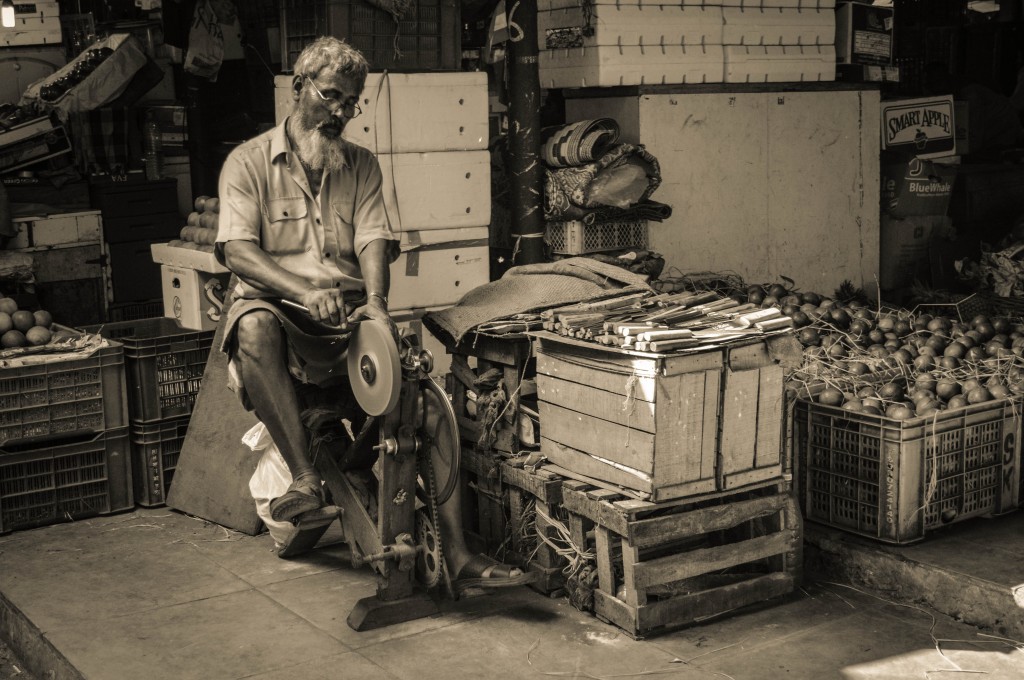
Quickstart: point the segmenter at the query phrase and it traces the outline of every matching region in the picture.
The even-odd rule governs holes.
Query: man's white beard
[[[299,131],[293,141],[300,159],[310,168],[318,170],[337,170],[343,167],[345,163],[345,159],[341,137],[330,138],[323,134],[319,130],[306,128],[300,119]]]

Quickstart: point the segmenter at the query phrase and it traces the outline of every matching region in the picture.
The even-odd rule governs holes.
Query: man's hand
[[[371,319],[379,321],[385,324],[390,331],[397,345],[399,339],[398,330],[391,317],[384,301],[375,295],[371,295],[368,299],[366,304],[354,310],[347,320],[351,323],[357,322],[366,319]]]
[[[300,303],[308,309],[310,315],[313,320],[339,328],[346,331],[348,326],[341,289],[332,288],[312,288],[302,295]]]

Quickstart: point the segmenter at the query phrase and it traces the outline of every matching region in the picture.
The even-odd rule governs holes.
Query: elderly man
[[[341,138],[345,125],[361,113],[358,103],[369,69],[363,55],[339,39],[326,37],[311,43],[297,58],[292,86],[293,112],[282,124],[236,148],[226,160],[219,182],[220,210],[216,255],[238,278],[237,298],[228,315],[222,350],[229,354],[233,386],[246,408],[255,411],[277,445],[294,479],[286,493],[271,502],[272,519],[284,522],[325,505],[323,482],[311,459],[307,434],[301,422],[300,397],[317,388],[327,388],[346,410],[356,408],[345,373],[346,324],[363,319],[376,319],[395,329],[388,312],[389,265],[399,253],[382,197],[382,173],[372,153]],[[469,553],[464,544],[459,519],[458,493],[441,508],[450,570],[460,579],[487,580],[487,585],[513,585],[523,580],[513,570]],[[309,315],[282,304],[281,300],[296,302],[309,309]]]

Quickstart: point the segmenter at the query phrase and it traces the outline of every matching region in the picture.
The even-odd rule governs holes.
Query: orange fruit
[[[24,334],[18,330],[9,330],[0,337],[0,346],[7,348],[23,347],[26,343],[26,339]]]
[[[13,329],[13,323],[11,318],[9,314],[5,312],[0,312],[0,335],[8,331]]]
[[[23,333],[26,332],[35,325],[35,320],[32,312],[25,310],[18,310],[11,315],[12,321],[15,328]]]
[[[40,326],[33,326],[26,332],[25,336],[28,343],[33,346],[39,346],[47,344],[50,340],[52,336],[51,332],[47,328]]]
[[[33,313],[35,324],[36,326],[40,326],[48,329],[53,325],[53,318],[49,311],[43,310],[38,310]]]
[[[8,314],[12,314],[18,310],[18,306],[15,300],[8,297],[0,299],[0,311]]]

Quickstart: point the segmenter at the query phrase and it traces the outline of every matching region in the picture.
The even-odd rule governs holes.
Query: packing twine
[[[569,594],[569,599],[573,606],[582,611],[593,611],[593,593],[597,576],[596,566],[596,554],[575,544],[568,529],[564,523],[550,515],[542,509],[534,507],[534,513],[556,531],[558,537],[549,537],[543,532],[536,531],[537,538],[568,561],[562,571],[566,576],[566,589]],[[536,554],[536,549],[530,559]]]
[[[523,362],[522,371],[519,377],[518,384],[516,388],[508,397],[501,411],[497,416],[494,421],[489,424],[487,430],[492,442],[494,436],[493,431],[498,422],[501,420],[510,404],[514,402],[516,397],[521,390],[525,378],[528,365],[531,358],[533,358],[532,351],[532,343],[527,343],[527,354]],[[504,388],[504,382],[502,379],[502,391]],[[516,424],[516,430],[518,433],[518,421]]]
[[[622,404],[622,411],[627,414],[626,425],[626,435],[625,446],[629,446],[631,431],[631,419],[635,409],[636,398],[635,397],[636,387],[639,381],[639,376],[635,367],[632,373],[627,380],[625,384],[625,391],[626,395]]]

